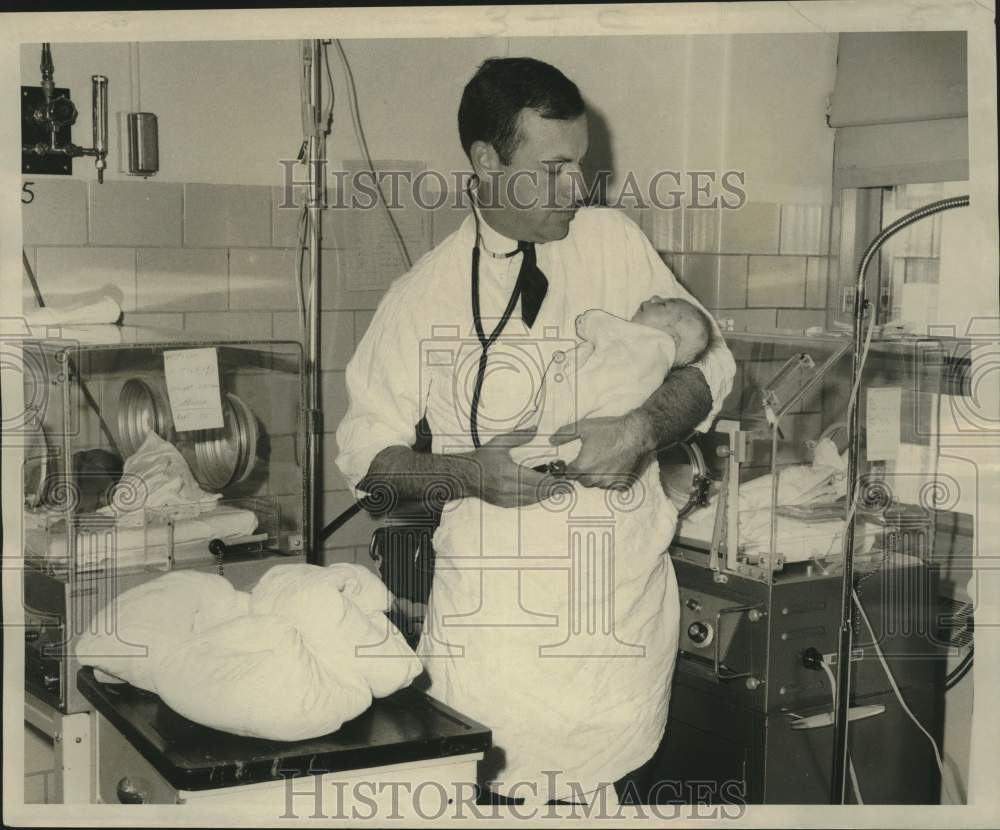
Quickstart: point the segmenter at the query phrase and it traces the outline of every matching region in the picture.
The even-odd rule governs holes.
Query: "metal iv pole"
[[[845,539],[840,634],[837,657],[837,675],[830,804],[843,805],[846,787],[849,733],[848,718],[850,703],[851,670],[850,659],[853,632],[854,554],[858,476],[860,465],[860,430],[859,381],[865,357],[864,319],[868,304],[865,294],[865,274],[874,255],[889,238],[915,222],[945,210],[970,205],[969,195],[940,200],[912,211],[884,228],[870,243],[860,261],[855,289],[853,330],[852,401],[848,425],[849,445],[848,449],[847,494],[848,515],[844,535]]]
[[[321,226],[325,140],[323,129],[321,74],[322,44],[320,40],[303,41],[303,59],[309,72],[308,85],[309,129],[306,160],[308,174],[308,201],[310,272],[306,326],[307,416],[307,475],[306,482],[309,529],[307,543],[307,561],[317,565],[320,560],[318,523],[322,512],[321,498],[322,490],[317,484],[322,468],[322,448],[323,424],[320,404],[320,324]]]

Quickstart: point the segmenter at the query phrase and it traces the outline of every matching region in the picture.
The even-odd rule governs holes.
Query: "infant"
[[[695,362],[702,356],[709,344],[712,330],[707,316],[689,301],[678,298],[665,298],[656,295],[640,304],[640,308],[631,319],[632,323],[642,325],[659,330],[669,335],[675,344],[675,356],[673,362],[673,367],[685,366]]]
[[[571,462],[579,452],[580,442],[576,441],[557,447],[550,446],[549,437],[561,427],[587,417],[619,416],[641,405],[658,388],[670,369],[695,363],[708,347],[712,330],[707,315],[687,300],[654,296],[643,302],[629,322],[601,310],[590,310],[577,318],[577,333],[583,342],[574,349],[556,354],[547,369],[532,412],[519,424],[519,428],[535,428],[537,432],[531,442],[511,450],[512,459],[523,465],[539,467],[554,461]]]
[[[450,502],[432,539],[437,561],[434,592],[439,615],[468,616],[476,611],[472,605],[449,605],[452,597],[471,597],[481,591],[480,608],[490,609],[494,592],[516,591],[533,613],[548,614],[564,620],[585,606],[593,611],[599,601],[623,624],[639,590],[664,577],[663,552],[676,529],[677,511],[660,486],[658,462],[654,456],[626,491],[586,486],[567,480],[553,494],[536,503],[515,508],[500,507],[472,497]],[[581,451],[579,438],[554,447],[549,440],[559,428],[586,418],[621,416],[643,404],[660,387],[671,368],[698,360],[713,332],[707,315],[691,302],[654,296],[644,302],[630,321],[601,310],[589,310],[575,320],[579,345],[552,355],[530,411],[517,425],[522,429],[536,429],[529,443],[509,449],[511,460],[528,468],[570,464]],[[602,569],[600,598],[583,596],[581,585],[591,585],[584,577],[567,587],[566,572],[526,569],[470,570],[470,557],[554,557],[559,562],[576,562],[577,574],[589,573],[592,554]],[[552,633],[543,627],[533,645],[551,641]],[[511,621],[505,618],[496,629],[505,636]],[[618,611],[611,612],[610,595]]]

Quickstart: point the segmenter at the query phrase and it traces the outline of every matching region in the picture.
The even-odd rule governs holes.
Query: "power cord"
[[[852,598],[870,634],[873,648],[893,691],[903,710],[929,741],[933,749],[936,762],[941,776],[942,788],[950,800],[952,796],[945,773],[941,753],[934,739],[918,720],[906,703],[878,643],[873,628],[856,592],[852,592]],[[833,698],[834,712],[836,708],[836,679],[830,666],[819,651],[814,648],[809,648],[802,654],[802,662],[805,667],[812,670],[823,670],[828,680]],[[848,773],[859,805],[864,803],[853,761],[848,752]]]
[[[333,40],[344,67],[350,93],[349,100],[350,110],[356,134],[377,191],[381,203],[384,209],[404,261],[407,270],[411,269],[413,263],[398,225],[387,203],[375,170],[361,119],[356,85],[348,59],[340,40]]]
[[[862,795],[856,772],[850,752],[847,753],[848,768],[848,772],[858,805],[864,805],[864,801]],[[833,711],[836,712],[836,681],[831,668],[821,654],[819,664],[829,680],[832,701]]]
[[[873,648],[893,691],[903,710],[930,743],[934,753],[934,757],[940,773],[942,789],[948,798],[954,800],[945,771],[942,754],[935,740],[919,721],[907,705],[879,645],[873,628],[856,592],[852,591],[852,597],[856,607],[870,635]]]
[[[301,143],[297,158],[300,163],[306,160],[309,137],[319,128],[325,138],[332,134],[334,120],[335,88],[327,48],[329,41],[322,41],[322,59],[329,91],[329,100],[322,117],[322,126],[314,124],[309,105],[309,69],[307,63],[303,61],[300,76],[300,103],[303,133],[306,137]],[[310,220],[308,204],[304,204],[298,220],[295,271],[296,300],[300,319],[300,331],[305,332],[308,309],[305,299],[305,292],[303,273],[303,263]],[[321,154],[325,149],[325,142],[320,142]],[[315,274],[310,276],[310,281],[316,278]],[[322,98],[322,88],[320,92]]]
[[[948,778],[945,774],[941,751],[933,737],[923,726],[907,705],[886,660],[867,614],[856,591],[851,591],[851,597],[871,637],[872,647],[892,690],[904,712],[929,741],[934,753],[934,758],[941,776],[941,787],[944,795],[955,801]],[[830,666],[816,648],[809,648],[802,654],[802,664],[813,671],[824,671],[829,682],[835,709],[837,698],[836,692],[837,681]],[[853,761],[848,753],[848,771],[858,804],[864,804]],[[971,654],[951,675],[958,675],[958,680],[967,672],[972,663]]]
[[[802,655],[802,662],[805,668],[815,671],[822,670],[827,676],[831,692],[832,704],[831,716],[836,713],[836,680],[829,665],[821,653],[814,647],[810,647]],[[852,757],[848,751],[847,758],[849,775],[854,791],[858,805],[864,805],[863,799]]]
[[[856,607],[871,637],[873,648],[893,691],[905,713],[924,735],[930,743],[933,749],[936,762],[942,777],[942,786],[945,779],[943,763],[941,753],[935,740],[919,721],[909,708],[906,703],[877,641],[876,635],[868,617],[858,597],[856,592],[852,591],[852,597]]]
[[[306,247],[305,241],[307,229],[309,224],[309,212],[308,205],[304,204],[301,210],[297,226],[297,243],[295,263],[296,297],[299,315],[300,329],[301,335],[306,331],[307,319],[306,295],[303,277],[303,263]],[[311,274],[310,280],[314,278]]]
[[[946,691],[950,691],[966,676],[973,666],[974,658],[974,647],[970,647],[968,654],[962,660],[956,668],[946,676],[944,683],[944,687]]]

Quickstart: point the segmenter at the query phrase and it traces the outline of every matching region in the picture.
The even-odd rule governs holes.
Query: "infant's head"
[[[679,298],[665,298],[654,296],[641,304],[638,312],[632,317],[631,321],[663,331],[671,335],[676,345],[675,366],[682,366],[695,362],[707,348],[711,335],[711,327],[706,315],[690,302]]]

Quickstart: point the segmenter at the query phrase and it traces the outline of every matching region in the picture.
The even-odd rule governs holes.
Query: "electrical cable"
[[[318,535],[319,542],[323,542],[364,508],[366,507],[366,499],[361,499],[351,505],[323,528]]]
[[[945,692],[950,691],[960,683],[973,667],[974,661],[970,660],[954,678],[945,685]]]
[[[864,801],[862,797],[859,783],[852,759],[848,751],[847,759],[849,775],[855,794],[858,805],[864,805]],[[820,666],[826,675],[830,685],[833,706],[835,712],[836,706],[836,680],[830,667],[825,659],[820,658]]]
[[[360,115],[360,110],[356,86],[350,65],[340,40],[335,38],[334,43],[344,67],[349,87],[349,106],[356,134],[374,183],[380,201],[383,206],[404,261],[407,271],[412,267],[412,261],[401,232],[384,196],[379,179],[372,160]]]
[[[891,687],[903,710],[928,740],[932,747],[941,778],[941,785],[945,795],[951,798],[952,794],[947,791],[945,771],[941,752],[935,740],[915,716],[906,703],[877,641],[877,637],[857,594],[852,589],[852,597],[859,614],[870,634],[873,648]]]
[[[335,90],[334,83],[329,61],[328,49],[329,41],[325,40],[321,42],[323,50],[323,56],[330,94],[330,100],[326,115],[324,119],[326,125],[324,129],[324,135],[331,136],[334,116],[335,94]]]
[[[44,308],[45,304],[38,285],[37,280],[32,267],[23,248],[22,249],[23,264],[34,294],[36,305],[40,308]]]
[[[863,806],[865,803],[861,795],[860,788],[855,768],[850,754],[848,754],[848,770],[850,779],[856,796],[857,804]]]
[[[857,272],[858,285],[863,285],[864,275],[872,258],[876,252],[888,239],[911,224],[939,212],[957,207],[968,206],[969,196],[960,196],[934,202],[912,211],[884,228],[872,241],[864,253]],[[857,375],[854,381],[848,403],[846,419],[847,423],[851,423],[851,416],[857,403],[857,399],[864,367],[867,359],[874,330],[876,326],[874,312],[868,327],[858,364]],[[854,498],[847,513],[847,522],[849,525],[856,512],[860,488],[855,487]],[[848,536],[845,532],[845,545]]]
[[[973,666],[974,660],[974,649],[970,648],[969,652],[962,660],[956,668],[945,677],[944,684],[945,691],[949,691],[957,685],[966,676]]]
[[[849,424],[854,407],[857,403],[857,398],[864,367],[868,357],[875,324],[873,315],[867,331],[858,365],[858,374],[850,394],[845,419]],[[856,513],[861,492],[861,487],[855,487],[852,501],[848,509],[845,519],[845,527],[849,526]],[[846,532],[842,543],[846,546],[847,540]]]
[[[301,124],[303,135],[307,137],[313,134],[315,127],[309,111],[309,68],[310,60],[308,48],[303,51],[303,58],[301,63],[300,82],[300,110]],[[302,48],[302,43],[300,40],[300,48]]]
[[[300,97],[300,112],[301,128],[304,136],[297,155],[297,161],[302,162],[306,160],[308,144],[308,137],[316,130],[309,112],[309,94],[308,90],[310,53],[308,49],[304,49],[302,40],[298,45],[302,50],[299,75]],[[297,223],[297,236],[295,265],[296,297],[300,323],[300,331],[304,336],[306,328],[306,315],[305,288],[303,284],[303,260],[305,248],[305,230],[308,225],[308,204],[304,204]]]
[[[305,297],[312,292],[306,292],[303,276],[303,262],[310,219],[309,215],[308,204],[304,204],[300,215],[297,227],[296,262],[295,266],[296,298],[300,321],[300,331],[304,334],[306,329],[308,309]],[[317,130],[312,120],[309,106],[308,79],[308,59],[302,61],[302,71],[300,75],[300,94],[302,125],[306,138]],[[334,121],[335,91],[334,83],[328,55],[327,42],[323,41],[323,57],[329,89],[329,100],[323,120],[325,125],[321,130],[325,136],[331,135]],[[301,161],[305,159],[309,139],[304,138],[297,157]],[[325,149],[325,142],[320,142],[321,149]],[[315,277],[310,274],[310,281]]]
[[[296,297],[299,315],[300,333],[304,335],[306,329],[307,313],[303,276],[303,261],[306,249],[305,240],[309,219],[308,205],[303,205],[297,225],[297,242],[295,266],[296,292]]]

